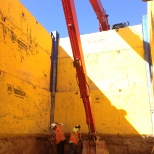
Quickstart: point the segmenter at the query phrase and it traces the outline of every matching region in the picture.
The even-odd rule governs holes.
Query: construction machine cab
[[[123,28],[129,26],[129,22],[124,22],[126,23],[122,23],[114,24],[112,27],[112,29],[116,29]]]

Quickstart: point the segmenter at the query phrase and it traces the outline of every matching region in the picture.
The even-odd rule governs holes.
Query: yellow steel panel
[[[64,131],[68,133],[72,131],[73,127],[78,124],[80,124],[82,128],[82,132],[87,132],[88,129],[86,124],[85,121],[85,114],[83,104],[82,102],[79,94],[72,92],[60,92],[56,93],[56,98],[55,96],[56,101],[55,108],[55,122],[62,122],[64,125]]]
[[[124,96],[124,94],[120,94],[119,95],[117,91],[110,91],[111,94],[107,97],[114,99],[112,101],[107,98],[101,91],[97,90],[92,90],[91,93],[92,111],[93,109],[94,118],[96,126],[96,130],[100,133],[105,134],[119,134],[123,135],[136,134],[151,134],[152,132],[150,113],[150,111],[149,113],[150,108],[148,104],[145,105],[145,102],[148,102],[148,98],[140,100],[142,99],[137,98],[133,95],[131,99],[129,98],[131,91],[132,90],[128,91]],[[56,95],[55,118],[55,122],[63,122],[64,124],[64,128],[65,132],[69,133],[76,124],[80,124],[82,129],[81,130],[82,133],[86,133],[88,132],[88,128],[86,124],[85,112],[84,109],[82,101],[79,95],[72,92],[71,93],[67,92],[58,92]],[[126,104],[120,104],[119,100],[121,99],[126,99],[122,102]],[[147,97],[147,95],[143,95],[143,94],[144,93],[140,94]],[[141,89],[137,89],[138,91]],[[138,104],[136,103],[139,102]],[[144,115],[143,113],[144,110]]]
[[[17,0],[0,0],[0,47],[1,45],[0,54],[0,112],[0,120],[1,126],[0,131],[0,135],[3,136],[11,134],[14,135],[18,134],[20,135],[41,134],[45,134],[49,132],[50,124],[50,105],[51,101],[49,89],[50,81],[51,58],[50,60],[52,45],[52,40],[50,35],[44,28],[21,3]]]
[[[63,58],[65,59],[59,59],[58,62],[58,71],[57,75],[58,73],[57,79],[58,83],[57,81],[57,90],[60,91],[78,91],[79,89],[77,85],[76,72],[74,66],[73,68],[73,63],[72,59],[68,58]]]
[[[18,78],[10,75],[2,71],[0,71],[0,121],[1,125],[0,130],[0,136],[19,134],[20,135],[41,134],[45,134],[49,133],[50,125],[50,94],[49,92],[38,87],[32,84],[25,82],[25,81]]]
[[[0,3],[1,8],[0,17],[0,46],[2,47],[0,51],[0,69],[6,72],[17,76],[26,81],[34,84],[45,89],[49,89],[50,79],[50,74],[51,62],[50,55],[51,57],[52,40],[50,35],[36,20],[24,7],[18,0],[13,1],[9,0],[6,1],[2,0]]]
[[[49,50],[51,45],[51,40],[50,35],[47,31],[27,9],[21,4],[19,0],[13,0],[15,1],[9,0],[1,0],[0,3],[0,13],[3,17],[1,20],[5,19],[5,24],[9,25],[9,27],[13,32],[16,28],[22,32],[20,33],[18,32],[17,36],[22,36],[22,34],[28,35],[26,36],[30,38],[33,40],[33,41],[44,49],[47,50]],[[22,38],[25,39],[27,38]]]
[[[89,85],[91,93],[92,110],[93,110],[96,127],[99,133],[108,134],[119,134],[123,135],[136,134],[152,134],[152,125],[150,109],[148,88],[147,85],[147,79],[145,65],[143,44],[142,35],[142,29],[141,25],[124,28],[117,31],[114,30],[105,32],[81,36],[87,72],[89,79]],[[88,131],[86,124],[84,109],[82,101],[80,97],[79,91],[75,75],[75,69],[72,65],[72,60],[71,47],[68,42],[67,44],[68,38],[60,40],[58,68],[58,84],[57,86],[58,92],[56,96],[56,103],[55,120],[64,122],[66,130],[64,131],[69,132],[74,124],[80,122],[81,126],[81,132],[87,133]]]

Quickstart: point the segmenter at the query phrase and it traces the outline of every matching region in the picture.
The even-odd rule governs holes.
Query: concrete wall
[[[51,53],[52,42],[50,34],[44,29],[21,3],[17,0],[12,1],[10,0],[1,0],[0,3],[0,64],[0,125],[1,123],[0,132],[0,137],[8,136],[21,135],[29,135],[38,134],[40,135],[49,133],[50,127],[50,102],[51,104],[49,87],[50,83],[50,75],[51,61],[50,57]]]

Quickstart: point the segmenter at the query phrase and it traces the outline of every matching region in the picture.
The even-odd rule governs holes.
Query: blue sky
[[[68,35],[68,34],[62,5],[61,0],[20,0],[21,3],[29,10],[39,23],[43,25],[43,26],[48,32],[55,31],[55,30],[59,33],[61,38],[69,36]],[[141,24],[143,15],[147,15],[147,2],[142,2],[142,0],[123,0],[125,1],[119,0],[101,0],[103,6],[109,16],[108,19],[110,26],[112,29],[112,25],[117,23],[130,21],[129,22],[131,26]],[[96,15],[91,6],[89,0],[74,0],[75,3],[78,22],[79,30],[81,35],[86,34],[92,33],[99,32],[98,27],[98,21],[96,17]]]

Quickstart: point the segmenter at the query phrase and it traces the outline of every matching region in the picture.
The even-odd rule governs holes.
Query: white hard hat
[[[55,123],[52,123],[51,126],[52,130],[56,125]]]

